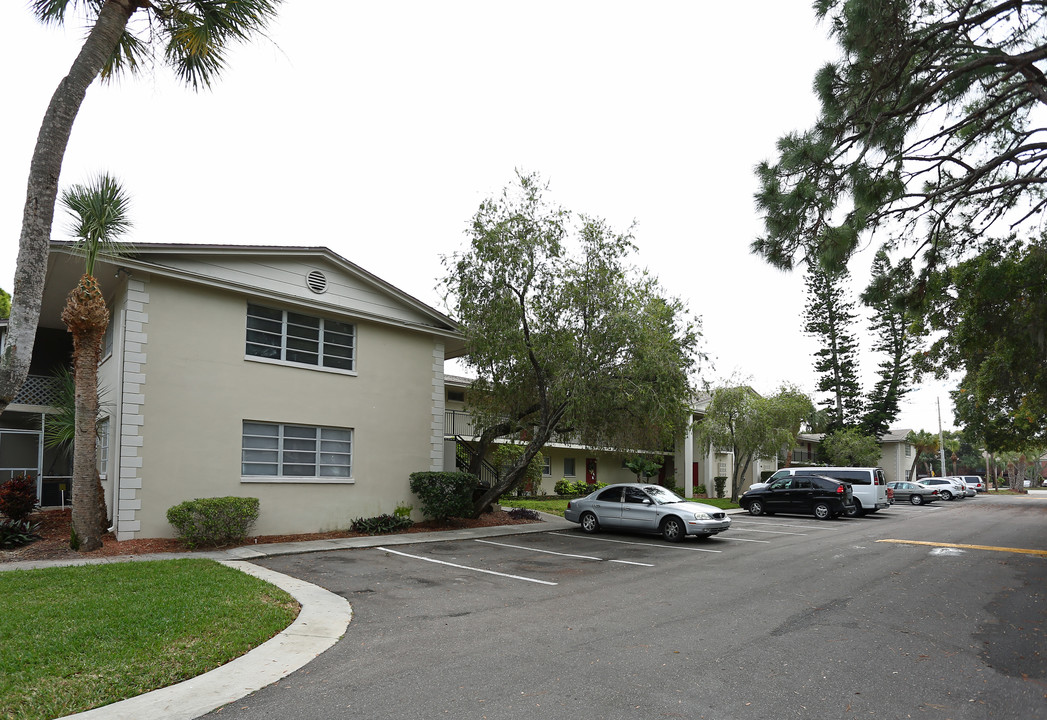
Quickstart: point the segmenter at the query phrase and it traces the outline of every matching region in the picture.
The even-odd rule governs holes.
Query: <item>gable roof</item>
[[[144,273],[172,278],[192,284],[229,290],[265,301],[342,315],[434,334],[445,338],[448,356],[455,357],[462,344],[460,327],[451,318],[325,247],[267,246],[165,243],[156,244],[135,244],[128,256],[100,258],[95,274],[107,296],[114,290],[120,274]],[[52,242],[46,282],[47,286],[40,324],[52,324],[58,320],[68,290],[75,286],[83,267],[82,260],[72,253],[70,242]]]

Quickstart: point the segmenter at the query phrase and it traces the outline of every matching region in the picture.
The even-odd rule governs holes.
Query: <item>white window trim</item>
[[[111,448],[110,435],[111,428],[110,417],[105,417],[96,424],[97,461],[99,477],[102,481],[107,480]]]
[[[351,477],[345,478],[305,477],[306,478],[291,476],[241,476],[240,483],[273,484],[321,484],[340,485],[355,484],[355,478]]]
[[[354,377],[358,376],[358,371],[354,370],[348,370],[318,366],[309,364],[270,358],[264,358],[245,354],[244,359],[245,361],[296,368],[341,375]]]
[[[352,327],[353,352],[351,369],[330,367],[320,364],[304,363],[287,360],[283,358],[268,358],[249,354],[246,349],[248,344],[246,333],[249,329],[246,322],[251,317],[249,308],[253,305],[259,308],[282,313],[282,327],[281,334],[282,344],[280,348],[282,355],[286,352],[288,317],[288,312],[298,312],[253,302],[248,302],[245,311],[245,352],[244,359],[248,361],[307,369],[337,374],[353,376],[357,375],[359,344],[358,324],[347,320],[337,320],[320,315],[314,315],[307,313],[296,313],[320,321],[322,335],[324,325],[328,321],[341,323]],[[324,342],[320,341],[319,346],[318,358],[322,359]]]
[[[349,430],[351,434],[349,476],[345,477],[315,476],[252,475],[241,475],[241,483],[274,484],[308,484],[341,485],[355,484],[354,472],[356,456],[356,434],[354,428],[333,428],[341,430]],[[297,423],[283,423],[254,420],[243,420],[241,426],[241,452],[243,452],[243,424],[248,422],[266,425],[307,427],[320,429],[332,426],[316,426]],[[241,470],[243,461],[241,455]]]

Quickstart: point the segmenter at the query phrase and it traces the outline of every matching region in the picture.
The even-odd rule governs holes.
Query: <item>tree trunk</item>
[[[31,162],[16,265],[6,348],[0,362],[0,412],[13,401],[28,373],[41,308],[51,231],[62,163],[75,118],[88,88],[111,56],[137,4],[128,0],[107,0],[100,10],[97,20],[67,75],[59,84],[44,115]]]
[[[528,465],[542,449],[551,436],[552,432],[543,430],[535,435],[528,444],[523,452],[517,459],[506,474],[491,488],[478,497],[474,504],[474,516],[478,516],[490,505],[505,493],[510,491],[524,479]]]
[[[73,494],[72,526],[82,551],[89,552],[100,548],[107,523],[104,499],[97,470],[97,430],[98,406],[97,370],[106,328],[108,324],[108,312],[100,289],[94,277],[84,275],[77,287],[69,295],[62,317],[73,337],[73,355],[75,386],[75,429],[72,484]]]

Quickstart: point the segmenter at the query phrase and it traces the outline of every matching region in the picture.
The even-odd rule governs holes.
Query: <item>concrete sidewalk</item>
[[[296,671],[335,644],[344,634],[352,617],[352,608],[347,600],[320,587],[248,562],[274,556],[396,545],[404,545],[545,532],[579,527],[557,516],[542,514],[543,522],[523,525],[500,526],[447,531],[246,546],[218,551],[150,554],[69,561],[31,561],[0,564],[0,571],[9,570],[184,558],[212,559],[264,580],[286,591],[299,602],[301,609],[296,621],[274,638],[218,668],[189,680],[95,709],[64,717],[82,720],[191,720],[244,697]]]

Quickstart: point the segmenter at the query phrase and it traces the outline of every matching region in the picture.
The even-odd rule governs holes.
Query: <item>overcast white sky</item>
[[[648,268],[703,321],[705,342],[716,368],[703,371],[706,381],[738,376],[766,394],[789,381],[813,393],[812,355],[817,345],[800,330],[805,296],[802,275],[776,271],[747,250],[762,228],[753,204],[755,164],[772,157],[778,136],[810,126],[818,110],[811,88],[814,72],[835,55],[825,27],[817,24],[809,0],[756,0],[742,5],[727,3],[536,0],[529,2],[286,2],[267,40],[234,51],[226,74],[211,92],[195,93],[176,84],[168,70],[90,90],[76,122],[60,180],[63,187],[107,170],[121,179],[134,197],[132,241],[324,246],[443,311],[436,289],[441,257],[463,248],[465,225],[480,203],[512,180],[515,168],[540,173],[551,185],[551,199],[573,210],[607,218],[619,230],[637,220],[638,263]],[[84,30],[77,22],[62,29],[39,26],[22,0],[0,3],[1,65],[8,68],[0,147],[0,287],[11,290],[30,154],[46,104],[79,49]],[[954,427],[946,386],[931,382],[909,396],[896,427],[936,430],[939,396],[944,427]],[[867,389],[879,358],[860,352]],[[53,237],[68,237],[61,213]],[[866,250],[853,267],[869,266],[872,250]]]

